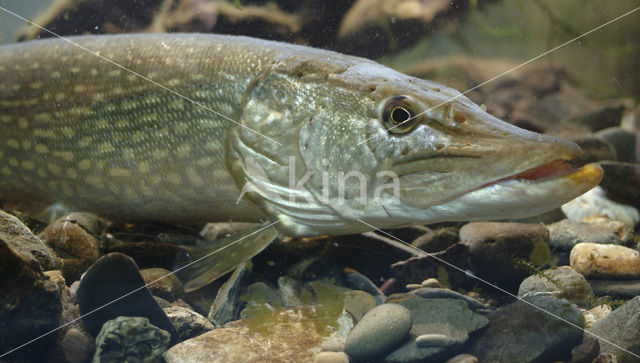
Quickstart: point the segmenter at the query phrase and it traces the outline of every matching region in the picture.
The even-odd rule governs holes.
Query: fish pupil
[[[397,108],[394,108],[391,114],[392,121],[397,124],[403,123],[411,118],[409,111],[404,108],[400,107],[395,107]]]

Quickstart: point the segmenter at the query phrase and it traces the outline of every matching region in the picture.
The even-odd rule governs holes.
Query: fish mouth
[[[597,164],[593,163],[585,165],[578,169],[574,169],[567,160],[561,159],[557,159],[552,161],[526,170],[510,176],[482,185],[477,189],[481,189],[496,184],[504,183],[510,181],[515,181],[530,184],[549,182],[556,180],[563,180],[572,181],[578,184],[590,185],[592,187],[598,184],[601,180],[603,176],[603,169]]]

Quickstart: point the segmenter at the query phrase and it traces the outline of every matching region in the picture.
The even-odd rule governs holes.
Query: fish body
[[[349,234],[372,229],[359,219],[382,229],[449,220],[495,219],[527,216],[549,210],[589,190],[601,180],[602,170],[592,163],[576,171],[567,170],[565,161],[580,154],[580,149],[572,142],[523,130],[496,119],[455,90],[433,82],[404,75],[372,61],[320,49],[236,36],[192,34],[136,34],[132,35],[86,36],[36,41],[0,46],[0,199],[13,201],[28,200],[57,201],[78,210],[90,211],[114,220],[189,223],[216,221],[280,221],[276,228],[289,235]]]

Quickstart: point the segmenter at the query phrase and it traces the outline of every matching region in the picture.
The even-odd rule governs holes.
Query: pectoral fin
[[[216,240],[206,245],[194,246],[184,246],[185,255],[177,262],[174,272],[182,281],[187,292],[199,289],[235,268],[243,262],[258,254],[265,248],[277,237],[278,233],[272,224],[263,224],[258,227]]]

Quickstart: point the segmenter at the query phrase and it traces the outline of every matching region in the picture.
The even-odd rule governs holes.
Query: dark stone
[[[2,358],[11,361],[39,361],[53,342],[53,335],[41,336],[50,332],[59,326],[62,312],[61,298],[56,284],[43,274],[38,260],[28,250],[15,248],[15,240],[11,241],[6,234],[0,234],[0,300],[0,354],[5,354],[25,343],[37,338],[41,338],[20,349]]]
[[[628,227],[614,223],[610,223],[609,225],[592,223],[583,223],[568,219],[563,220],[552,224],[548,226],[550,241],[550,245],[569,252],[577,243],[586,242],[605,244],[627,245],[631,242],[633,235]]]
[[[617,155],[614,146],[607,141],[590,135],[587,135],[576,138],[572,138],[572,141],[578,144],[582,150],[584,152],[570,161],[571,165],[576,168],[586,164],[606,160],[616,160]]]
[[[310,281],[319,280],[337,284],[342,284],[342,277],[339,269],[333,262],[323,257],[304,258],[287,269],[286,275],[302,282],[306,282]]]
[[[177,341],[178,335],[172,324],[147,288],[135,262],[128,256],[118,253],[111,253],[101,257],[84,275],[77,292],[77,299],[83,319],[82,319],[85,329],[94,336],[98,334],[104,323],[121,316],[129,316],[146,317],[155,326],[170,333],[172,338],[172,344]]]
[[[213,324],[205,317],[186,307],[173,306],[165,309],[164,310],[168,317],[172,322],[179,334],[180,341],[184,341],[195,337],[214,329]]]
[[[640,280],[588,280],[595,294],[600,296],[607,295],[631,298],[640,295]]]
[[[629,163],[608,161],[598,163],[602,166],[604,172],[604,176],[600,186],[607,192],[607,196],[616,201],[626,204],[631,204],[640,209],[640,163]]]
[[[217,327],[221,327],[226,323],[238,319],[245,303],[240,301],[240,297],[245,293],[251,273],[251,264],[246,262],[236,268],[229,278],[222,286],[219,290],[213,303],[210,308],[207,318]]]
[[[150,268],[141,270],[139,271],[145,281],[148,285],[147,287],[154,296],[160,297],[170,302],[172,302],[184,296],[185,292],[182,283],[178,278],[168,270],[160,268]]]
[[[390,277],[392,278],[387,279],[380,287],[381,292],[386,295],[390,295],[392,294],[401,292],[405,290],[405,286],[396,278],[394,277]]]
[[[408,293],[410,295],[415,295],[419,296],[423,298],[439,298],[458,299],[466,302],[468,306],[471,310],[485,310],[489,308],[478,301],[470,297],[449,289],[441,288],[424,287],[417,289],[413,290]]]
[[[521,282],[529,275],[530,271],[525,269],[518,264],[517,260],[531,261],[535,245],[539,243],[548,244],[549,238],[549,233],[546,227],[541,224],[482,222],[472,222],[462,227],[460,231],[460,241],[469,247],[471,266],[472,271],[482,278],[512,292],[516,292]]]
[[[544,312],[521,300],[503,307],[487,316],[490,322],[486,330],[476,339],[472,343],[467,352],[477,357],[480,362],[545,362],[569,359],[572,347],[581,343],[584,320],[581,311],[575,306],[566,301],[550,296],[537,296],[525,300],[545,311]],[[559,317],[567,321],[562,321]]]
[[[384,300],[385,295],[370,279],[356,271],[350,268],[344,268],[342,271],[344,275],[345,286],[351,289],[360,290],[367,292],[378,300],[380,299]]]
[[[162,361],[161,356],[167,349],[171,339],[171,337],[169,333],[151,324],[147,318],[136,316],[122,316],[115,319],[105,322],[99,334],[96,338],[96,350],[94,354],[92,363],[142,362],[156,363]]]
[[[412,245],[426,252],[432,253],[442,251],[459,241],[457,228],[449,227],[444,227],[426,232],[411,242]]]
[[[623,101],[613,101],[609,103],[596,108],[586,113],[584,113],[569,120],[569,122],[584,125],[592,131],[597,131],[616,126],[620,124],[623,112],[628,108]]]
[[[595,137],[605,140],[614,147],[617,156],[616,160],[622,162],[638,162],[636,155],[637,136],[632,132],[626,130],[619,127],[611,127],[599,131],[594,134]]]
[[[592,333],[599,341],[601,353],[609,353],[614,354],[620,363],[634,362],[638,362],[638,355],[640,355],[640,296],[636,296],[621,306],[614,310],[605,317],[596,321],[587,330],[588,333]],[[637,356],[633,356],[625,351],[629,351]],[[615,346],[609,343],[610,342],[615,343]]]
[[[600,347],[598,340],[589,335],[586,334],[581,344],[574,347],[571,352],[571,363],[590,363],[597,357],[599,353]]]

